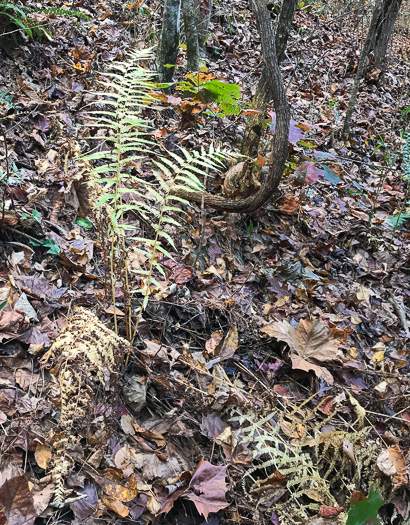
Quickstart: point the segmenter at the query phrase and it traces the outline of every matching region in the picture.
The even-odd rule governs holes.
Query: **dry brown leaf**
[[[121,517],[125,517],[128,516],[129,512],[129,508],[127,507],[118,499],[113,498],[104,494],[101,496],[101,500],[106,507],[114,512]]]
[[[30,390],[34,395],[36,391],[36,386],[41,376],[32,372],[26,369],[17,369],[15,375],[16,383],[23,389],[21,390],[26,390],[30,389]]]
[[[228,488],[225,481],[226,470],[227,466],[215,466],[208,462],[202,459],[196,469],[189,484],[189,490],[183,497],[190,500],[195,504],[197,511],[207,519],[209,514],[215,512],[215,513],[229,505],[225,498],[226,493]]]
[[[213,354],[222,340],[224,335],[222,330],[218,330],[214,332],[213,332],[210,339],[206,342],[205,347],[207,351],[209,354]]]
[[[36,447],[35,452],[35,459],[39,467],[43,469],[47,469],[49,465],[52,458],[52,454],[50,449],[47,445],[39,443]]]
[[[389,447],[380,454],[377,459],[377,466],[385,475],[392,478],[392,481],[396,488],[408,484],[408,476],[406,472],[406,466],[403,454],[398,445],[391,447]]]
[[[238,347],[239,338],[238,335],[238,330],[236,326],[233,326],[230,330],[224,341],[221,352],[218,356],[221,361],[232,357]]]
[[[289,345],[290,351],[290,356],[293,368],[308,371],[313,370],[318,377],[323,379],[329,384],[333,384],[333,377],[327,369],[320,365],[324,363],[338,363],[343,354],[338,350],[339,342],[329,338],[327,327],[319,320],[301,320],[295,329],[288,321],[281,321],[273,322],[265,326],[261,329],[261,333],[268,336],[285,342]]]

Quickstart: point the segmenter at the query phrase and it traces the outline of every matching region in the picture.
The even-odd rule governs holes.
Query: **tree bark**
[[[382,66],[387,52],[388,46],[394,27],[400,8],[402,4],[402,0],[384,0],[382,11],[379,15],[378,19],[376,22],[376,33],[374,42],[371,51],[374,51],[375,62],[378,67]]]
[[[212,12],[213,2],[212,0],[195,0],[195,7],[196,21],[197,28],[199,45],[201,49],[205,49],[205,42],[206,42],[209,30],[209,26]]]
[[[226,211],[250,213],[258,209],[270,199],[276,192],[283,174],[285,163],[287,158],[290,115],[290,110],[286,97],[286,93],[277,58],[275,40],[270,17],[266,7],[265,0],[252,0],[252,6],[261,40],[262,52],[269,90],[272,95],[274,107],[276,114],[276,131],[273,137],[272,150],[272,162],[267,176],[257,193],[242,200],[235,200],[220,196],[213,195],[206,192],[189,192],[178,189],[174,190],[173,194],[192,202],[203,203],[208,206]]]
[[[166,0],[164,9],[162,29],[159,44],[157,56],[157,66],[159,82],[164,83],[172,82],[173,75],[175,70],[179,46],[180,22],[180,16],[181,0]],[[165,67],[168,65],[172,65],[174,67]]]
[[[244,137],[241,147],[241,153],[247,157],[254,158],[257,154],[262,131],[262,125],[265,118],[268,105],[272,97],[268,82],[266,68],[267,67],[263,67],[260,79],[258,83],[252,103],[252,109],[261,111],[261,113],[248,116]],[[283,0],[276,31],[275,38],[277,58],[279,65],[284,56],[291,26],[298,2],[298,0]]]
[[[192,72],[199,71],[199,46],[197,26],[197,20],[195,10],[194,0],[182,0],[182,7],[184,30],[187,47],[187,71]]]
[[[361,79],[362,79],[367,57],[374,45],[376,34],[377,24],[383,8],[383,3],[381,0],[377,0],[374,7],[370,26],[360,57],[354,82],[352,88],[349,101],[342,132],[342,136],[346,140],[349,138],[353,113],[358,97]]]

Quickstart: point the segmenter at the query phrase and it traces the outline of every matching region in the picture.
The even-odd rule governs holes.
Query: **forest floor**
[[[378,516],[382,524],[410,524],[410,348],[410,237],[406,194],[410,177],[403,164],[408,93],[410,41],[405,29],[395,31],[383,72],[369,62],[361,88],[349,144],[339,139],[365,29],[357,12],[341,16],[309,6],[297,12],[282,70],[292,114],[288,164],[280,188],[281,196],[251,216],[227,214],[191,205],[174,241],[173,260],[164,261],[162,288],[154,290],[142,317],[133,349],[113,336],[113,308],[107,288],[107,251],[102,226],[93,219],[75,157],[90,146],[84,125],[98,74],[124,58],[128,50],[152,45],[161,28],[161,3],[156,0],[127,5],[112,1],[81,0],[76,7],[91,19],[36,14],[51,35],[32,39],[20,31],[0,37],[0,148],[2,215],[0,227],[0,525],[146,523],[185,525],[273,523],[345,524],[350,506],[367,497],[363,517]],[[244,0],[216,4],[204,61],[209,77],[241,86],[241,105],[249,104],[262,68],[255,21]],[[185,100],[179,91],[164,97],[162,111],[148,110],[161,153],[206,148],[212,143],[238,152],[246,121],[246,111],[224,116],[210,101]],[[117,276],[116,303],[119,332],[123,337],[124,291]],[[264,132],[259,164],[268,163],[271,125]],[[103,339],[125,350],[122,358],[101,350]],[[151,235],[150,225],[135,216],[134,223],[139,235]],[[145,260],[129,245],[131,266],[141,269]],[[220,194],[224,176],[213,177],[210,190]],[[184,77],[185,57],[181,47],[176,77]],[[136,166],[147,178],[151,174],[144,164]],[[350,515],[350,525],[362,523]],[[48,352],[56,339],[61,345]]]

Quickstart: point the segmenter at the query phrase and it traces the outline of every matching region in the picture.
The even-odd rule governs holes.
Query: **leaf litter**
[[[399,162],[386,166],[382,151],[401,147],[400,137],[392,131],[375,138],[380,130],[393,129],[398,110],[405,109],[403,79],[408,68],[408,42],[399,31],[394,40],[388,72],[381,82],[378,71],[369,67],[354,121],[354,138],[347,146],[336,139],[357,62],[353,14],[341,23],[330,15],[298,10],[283,69],[292,111],[290,159],[294,166],[283,179],[281,200],[264,208],[252,220],[207,212],[203,225],[195,208],[188,211],[185,232],[174,241],[180,253],[166,269],[165,291],[151,299],[143,319],[125,371],[102,369],[96,356],[91,362],[86,352],[74,354],[72,378],[65,384],[62,358],[51,364],[43,355],[69,331],[77,344],[85,333],[75,323],[74,305],[98,315],[90,321],[97,349],[110,334],[112,315],[104,283],[101,244],[94,225],[85,222],[88,210],[78,166],[71,161],[72,154],[88,147],[81,131],[82,113],[95,72],[124,57],[124,49],[146,44],[129,23],[140,2],[122,9],[114,2],[94,3],[84,0],[77,7],[94,22],[81,21],[87,32],[83,34],[72,19],[48,18],[54,40],[29,40],[0,54],[7,67],[0,73],[0,89],[7,89],[17,110],[4,104],[0,108],[13,173],[5,197],[24,211],[16,217],[11,206],[2,216],[0,268],[0,424],[0,522],[13,525],[56,522],[93,525],[102,521],[129,523],[281,523],[346,523],[348,509],[375,498],[383,523],[406,523],[409,518],[408,487],[410,410],[407,401],[409,384],[408,327],[410,253],[407,230],[401,226],[394,234],[386,225],[404,196]],[[255,35],[254,21],[244,1],[219,6],[213,20],[206,62],[213,76],[242,86],[243,99],[249,102],[262,66]],[[201,97],[188,102],[179,97],[167,97],[170,113],[156,121],[158,138],[169,151],[178,143],[192,148],[216,138],[236,148],[244,134],[244,118],[237,115],[204,117]],[[161,29],[160,2],[146,2],[151,17],[141,19],[147,33]],[[82,398],[73,396],[75,418],[64,421],[64,399],[75,385],[81,386]],[[56,505],[56,492],[64,473],[62,506]],[[219,191],[224,181],[212,180],[213,191]],[[124,298],[119,288],[117,297],[119,312]],[[140,256],[135,255],[134,265],[145,264]]]

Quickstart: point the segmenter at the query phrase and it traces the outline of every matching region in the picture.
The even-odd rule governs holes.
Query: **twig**
[[[1,133],[3,137],[4,144],[5,150],[6,174],[6,180],[3,182],[4,186],[2,197],[2,216],[1,221],[3,222],[5,214],[5,210],[6,194],[8,186],[8,182],[10,177],[10,171],[8,159],[8,149],[6,135],[6,129],[3,124],[2,126],[1,124]]]
[[[9,231],[15,234],[20,235],[27,238],[28,239],[41,245],[41,241],[31,236],[30,235],[20,231],[7,225],[3,226],[2,225],[2,229]]]

